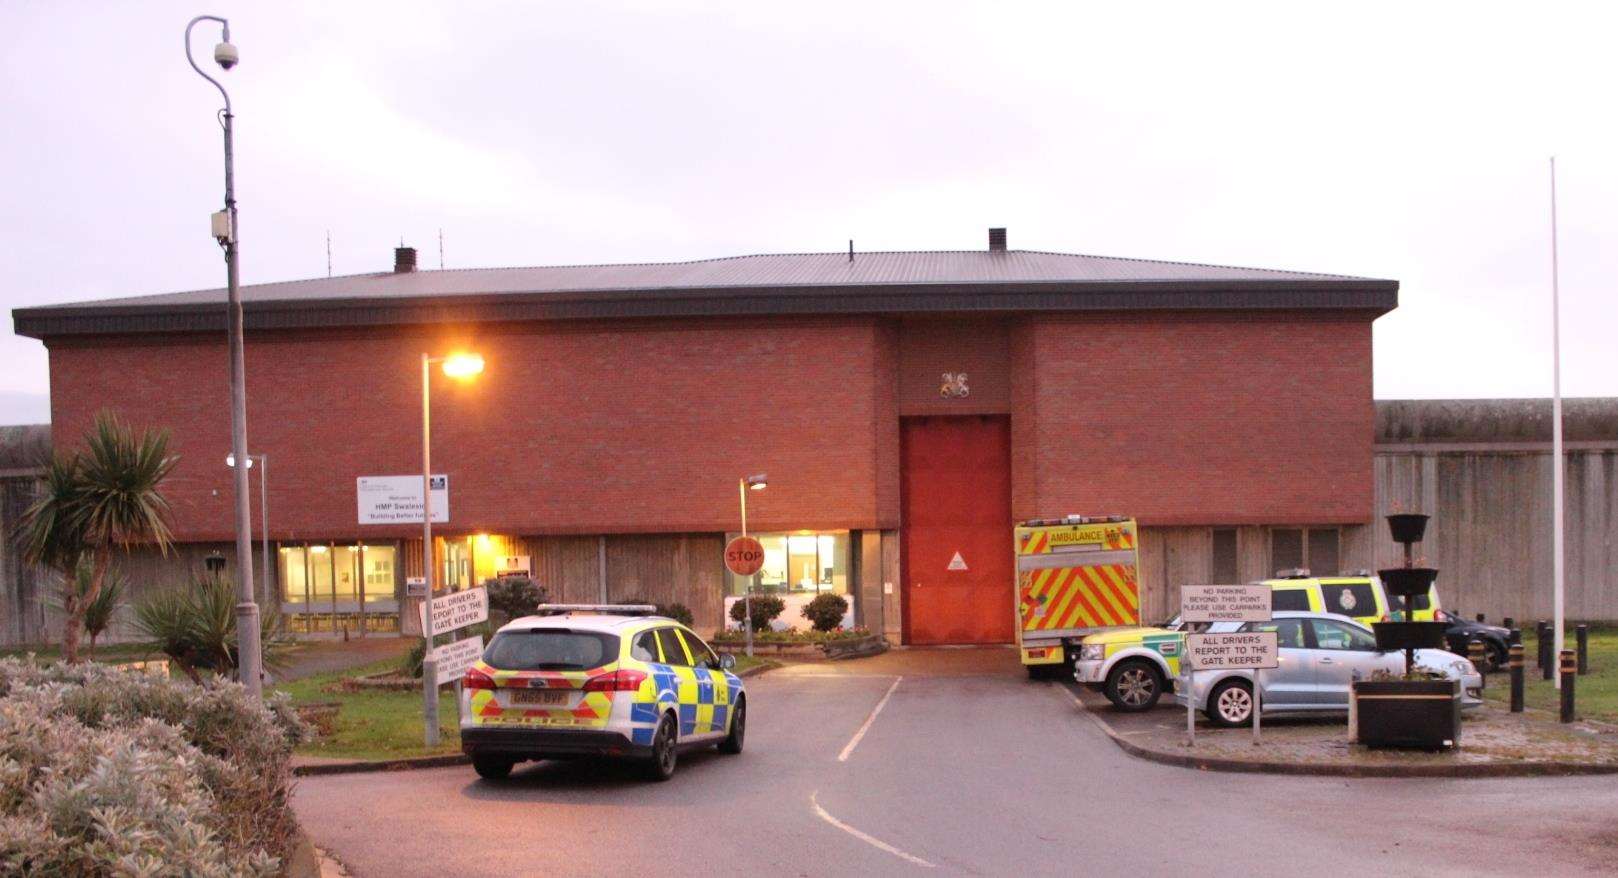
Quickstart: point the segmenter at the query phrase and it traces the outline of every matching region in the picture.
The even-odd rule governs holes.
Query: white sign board
[[[498,559],[496,570],[496,576],[528,576],[532,574],[531,556],[503,556]]]
[[[1185,622],[1226,622],[1269,621],[1272,617],[1272,589],[1265,585],[1189,585],[1181,587],[1181,620]]]
[[[406,597],[425,597],[427,592],[426,585],[426,581],[424,577],[406,577]]]
[[[357,478],[358,524],[397,524],[422,523],[422,476],[374,476]],[[441,474],[431,476],[432,522],[445,523],[449,521],[449,491],[447,475]]]
[[[473,664],[478,661],[483,650],[483,639],[478,635],[433,648],[432,656],[436,663],[437,681],[441,684],[458,682]]]
[[[484,621],[488,618],[488,600],[486,591],[482,586],[432,598],[433,614],[433,634],[442,634]],[[418,609],[418,615],[425,631],[427,602],[423,600]]]
[[[1273,631],[1211,634],[1188,634],[1184,659],[1191,670],[1267,669],[1279,667],[1277,634]]]

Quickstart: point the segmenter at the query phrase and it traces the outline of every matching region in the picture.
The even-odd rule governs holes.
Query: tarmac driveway
[[[463,874],[860,875],[929,872],[949,874],[1154,874],[1193,866],[1205,874],[1488,874],[1601,871],[1618,850],[1618,830],[1608,816],[1618,809],[1618,787],[1608,778],[1431,781],[1348,780],[1205,773],[1137,761],[1114,746],[1060,684],[1028,682],[1010,650],[900,650],[869,660],[793,666],[750,680],[749,739],[744,755],[691,754],[668,784],[645,784],[627,767],[591,763],[543,763],[520,768],[507,783],[481,782],[468,767],[303,779],[294,804],[314,839],[362,876]],[[1510,812],[1512,832],[1490,831]]]

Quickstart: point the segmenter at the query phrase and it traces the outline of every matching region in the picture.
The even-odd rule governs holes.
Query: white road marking
[[[811,793],[811,805],[817,816],[831,825],[878,849],[918,866],[926,868],[935,868],[935,864],[901,850],[839,820],[827,812],[817,801],[818,790]]]
[[[837,757],[839,762],[846,762],[854,750],[869,730],[877,716],[883,708],[904,677],[900,676],[895,678],[892,684],[872,710],[866,719]]]

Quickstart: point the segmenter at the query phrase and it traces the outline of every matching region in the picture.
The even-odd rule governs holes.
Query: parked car
[[[1309,612],[1276,612],[1269,622],[1215,623],[1209,633],[1275,631],[1279,642],[1279,668],[1259,671],[1262,714],[1328,714],[1348,712],[1351,684],[1381,671],[1397,674],[1404,672],[1404,652],[1377,650],[1374,633],[1363,624],[1340,614]],[[1191,679],[1183,672],[1176,682],[1175,702],[1183,707],[1189,700],[1194,708],[1203,711],[1214,724],[1222,726],[1246,725],[1252,722],[1254,670],[1200,671]],[[1462,681],[1463,708],[1470,709],[1481,705],[1482,677],[1469,659],[1444,650],[1424,649],[1415,651],[1416,663]]]
[[[1125,712],[1145,711],[1155,706],[1164,692],[1172,689],[1172,682],[1178,674],[1185,627],[1177,617],[1159,626],[1119,628],[1085,636],[1080,642],[1078,657],[1074,664],[1074,680],[1093,690],[1103,692],[1116,709]]]
[[[1466,619],[1450,611],[1438,610],[1435,614],[1435,621],[1446,622],[1445,638],[1450,651],[1463,655],[1468,655],[1470,641],[1474,639],[1482,641],[1485,647],[1485,669],[1492,673],[1505,668],[1509,657],[1509,630],[1503,627],[1489,625]]]
[[[684,624],[655,614],[655,607],[626,605],[540,605],[540,615],[519,618],[502,627],[463,679],[461,741],[478,774],[487,779],[505,778],[520,760],[604,756],[625,757],[642,761],[650,779],[666,780],[673,774],[679,749],[716,745],[721,752],[736,754],[743,749],[747,703],[744,683],[729,670],[736,664],[732,655],[718,655]]]

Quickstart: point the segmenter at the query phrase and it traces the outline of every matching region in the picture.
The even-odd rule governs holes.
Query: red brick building
[[[774,255],[660,264],[418,272],[405,252],[392,272],[244,287],[250,450],[266,455],[272,566],[265,597],[308,625],[395,625],[405,577],[421,573],[420,525],[362,523],[357,479],[420,474],[420,355],[476,350],[488,366],[474,382],[433,378],[433,467],[449,478],[449,521],[435,526],[438,576],[455,588],[524,565],[559,599],[681,601],[711,630],[740,585],[722,570],[720,546],[739,526],[737,478],[765,471],[770,486],[749,496],[749,529],[764,538],[769,559],[757,585],[801,599],[827,590],[849,595],[856,621],[907,642],[1009,640],[1012,596],[1010,529],[1016,518],[1125,512],[1141,520],[1145,612],[1163,613],[1170,584],[1255,578],[1287,565],[1346,569],[1371,565],[1373,419],[1371,322],[1397,305],[1396,281],[1010,250],[1000,232],[985,251]],[[49,347],[54,437],[72,442],[102,408],[171,433],[180,461],[168,486],[181,561],[131,561],[143,571],[233,549],[224,292],[211,290],[16,310],[16,329]],[[968,560],[966,572],[943,569],[956,550]]]

